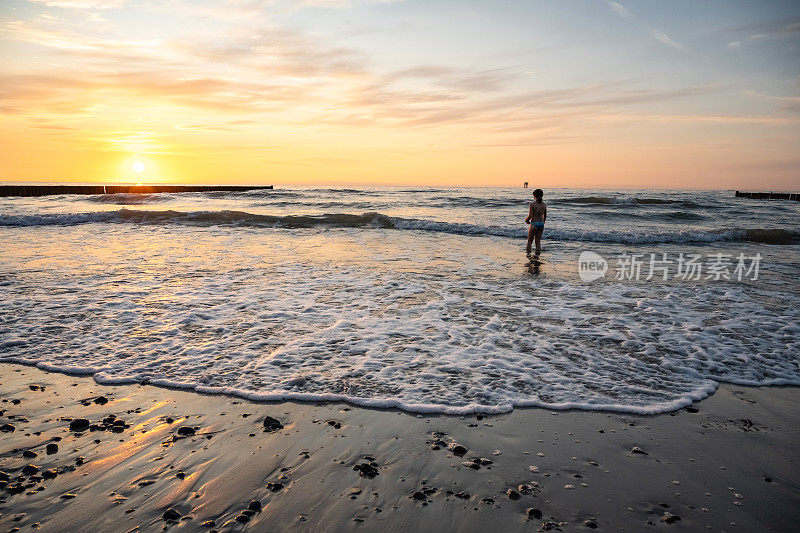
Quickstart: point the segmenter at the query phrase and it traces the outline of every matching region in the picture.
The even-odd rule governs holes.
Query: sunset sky
[[[0,15],[0,180],[66,182],[166,182],[263,184],[372,184],[519,185],[526,180],[540,187],[591,187],[800,189],[800,5],[793,1],[564,1],[306,0],[1,0]]]

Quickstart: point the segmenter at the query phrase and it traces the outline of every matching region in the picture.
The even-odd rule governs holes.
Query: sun
[[[139,161],[137,161],[132,164],[132,169],[137,173],[142,173],[145,169],[145,164]]]

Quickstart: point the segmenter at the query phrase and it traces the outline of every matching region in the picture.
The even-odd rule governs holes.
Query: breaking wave
[[[516,226],[484,225],[398,217],[393,217],[376,212],[368,212],[360,214],[338,213],[314,215],[265,215],[233,210],[184,212],[171,210],[133,210],[124,208],[115,211],[57,214],[0,215],[0,226],[36,226],[59,225],[66,226],[90,223],[191,224],[204,225],[232,225],[279,228],[309,228],[322,226],[348,228],[411,230],[466,235],[524,238],[526,234],[526,227]],[[637,232],[586,230],[570,228],[547,228],[548,239],[568,241],[617,243],[678,243],[732,241],[745,241],[772,244],[800,244],[800,233],[774,228],[689,230],[674,232]]]

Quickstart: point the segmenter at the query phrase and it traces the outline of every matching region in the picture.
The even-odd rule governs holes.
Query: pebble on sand
[[[266,416],[263,421],[263,426],[265,431],[274,431],[279,430],[284,428],[284,425],[278,420],[270,416]]]
[[[178,435],[185,436],[193,436],[197,433],[196,432],[194,428],[189,426],[183,426],[179,428],[178,427],[177,433]]]
[[[468,450],[467,448],[460,444],[454,442],[448,445],[448,449],[456,456],[462,456],[466,454]]]
[[[76,418],[71,421],[69,426],[70,430],[76,432],[80,432],[84,431],[88,429],[90,425],[90,421],[84,418]]]
[[[173,508],[169,508],[162,515],[164,520],[178,520],[181,518],[181,514]]]
[[[649,454],[639,447],[634,445],[630,452],[632,454],[636,454],[649,455]]]
[[[661,517],[662,521],[668,524],[672,524],[673,523],[681,520],[680,516],[674,515],[668,512],[665,512]]]
[[[50,455],[57,453],[59,449],[58,447],[59,446],[54,443],[48,443],[46,447],[46,452],[49,456]]]
[[[543,516],[542,512],[539,509],[535,508],[530,508],[528,509],[527,509],[526,513],[529,519],[541,519]]]
[[[262,508],[261,503],[257,500],[251,500],[249,504],[248,505],[248,510],[253,511],[258,513],[261,512]]]
[[[353,470],[358,471],[360,476],[369,478],[373,478],[379,474],[377,467],[369,463],[361,463],[353,466]]]

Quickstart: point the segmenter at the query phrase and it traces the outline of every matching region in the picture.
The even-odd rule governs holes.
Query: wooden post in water
[[[182,185],[137,185],[133,186],[111,185],[98,185],[94,186],[76,185],[7,185],[0,187],[0,196],[22,196],[26,197],[75,194],[91,195],[125,193],[130,194],[172,193],[221,191],[234,192],[240,192],[252,190],[264,190],[273,189],[273,185],[265,186],[204,186]]]
[[[743,192],[737,190],[735,193],[735,197],[758,199],[767,199],[771,200],[776,199],[787,200],[800,201],[800,193],[786,193],[764,192]]]

